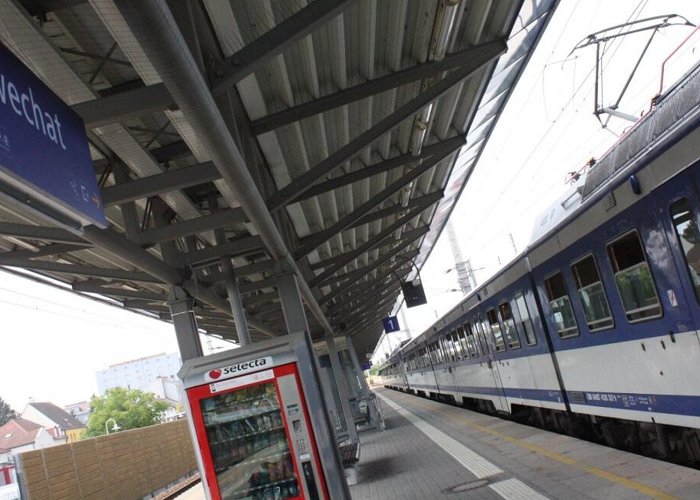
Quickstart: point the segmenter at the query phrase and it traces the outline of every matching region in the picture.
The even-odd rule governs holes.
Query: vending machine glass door
[[[271,381],[241,388],[199,399],[199,403],[207,445],[202,447],[205,461],[211,461],[206,467],[213,469],[221,499],[281,500],[300,496],[298,473],[294,464],[280,406],[280,400],[275,381]]]

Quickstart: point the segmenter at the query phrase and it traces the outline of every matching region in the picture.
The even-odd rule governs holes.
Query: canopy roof
[[[314,339],[334,330],[350,335],[360,356],[372,351],[382,331],[381,319],[396,307],[400,280],[414,275],[427,259],[473,169],[502,110],[555,7],[557,0],[313,0],[204,0],[200,2],[128,1],[0,0],[0,40],[84,119],[109,228],[88,227],[76,235],[27,210],[0,205],[0,265],[22,267],[71,285],[74,291],[112,298],[128,309],[147,311],[169,320],[166,297],[170,286],[181,285],[197,299],[198,326],[210,334],[237,339],[226,295],[227,261],[233,265],[253,340],[286,333],[275,277],[279,273],[296,273]]]

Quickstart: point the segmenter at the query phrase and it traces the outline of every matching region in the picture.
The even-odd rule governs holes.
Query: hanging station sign
[[[90,154],[84,124],[81,118],[4,46],[0,45],[0,194],[2,201],[28,211],[40,212],[62,225],[75,229],[90,224],[103,228],[107,226],[100,195]]]

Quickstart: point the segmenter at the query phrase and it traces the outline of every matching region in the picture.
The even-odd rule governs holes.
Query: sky
[[[176,353],[178,349],[174,330],[170,324],[77,295],[69,291],[42,284],[5,272],[0,272],[0,315],[3,319],[0,337],[0,395],[15,411],[21,411],[29,400],[52,402],[61,406],[90,399],[97,391],[96,372],[113,364],[161,353]],[[205,339],[202,346],[205,351],[229,344],[216,339],[210,346]]]
[[[592,157],[599,157],[631,123],[614,118],[605,131],[592,114],[594,47],[571,52],[573,47],[588,34],[632,19],[677,12],[695,23],[700,22],[700,3],[695,0],[586,0],[563,0],[530,62],[452,215],[462,255],[471,261],[480,284],[526,247],[535,217],[566,190],[566,173],[581,167]],[[95,372],[112,364],[155,354],[178,352],[173,326],[0,271],[0,396],[20,412],[30,398],[62,405],[87,400],[97,391]],[[452,256],[445,231],[421,273],[429,304],[407,310],[399,319],[408,330],[392,335],[389,341],[396,347],[400,338],[419,334],[461,299]],[[657,91],[661,62],[693,28],[674,27],[657,34],[620,109],[637,116]],[[612,102],[646,40],[646,35],[633,35],[608,44],[605,62],[605,105]],[[667,81],[674,81],[689,67],[688,58],[697,61],[700,47],[697,36],[677,60],[671,60]],[[214,340],[211,349],[231,345]],[[383,353],[389,345],[385,341],[376,353]],[[211,348],[204,340],[205,353]]]
[[[562,0],[515,90],[451,216],[462,257],[470,261],[480,285],[527,247],[535,219],[561,197],[570,187],[566,182],[568,172],[579,170],[591,158],[600,158],[633,123],[613,117],[604,129],[594,115],[595,46],[572,51],[578,43],[592,33],[633,20],[677,13],[693,23],[700,23],[700,2],[692,0],[588,0],[584,1]],[[384,339],[375,351],[374,364],[402,340],[421,333],[463,298],[461,292],[454,292],[458,287],[447,231],[443,232],[421,274],[429,304],[409,309],[401,308],[398,321],[404,330],[390,335],[390,340]],[[693,31],[694,27],[678,26],[664,28],[655,35],[619,106],[620,111],[636,116],[648,110],[651,97],[658,93],[662,62]],[[650,31],[610,40],[604,48],[602,105],[607,106],[615,102],[649,37]],[[696,33],[667,63],[664,80],[668,85],[679,78],[700,59],[700,31]]]

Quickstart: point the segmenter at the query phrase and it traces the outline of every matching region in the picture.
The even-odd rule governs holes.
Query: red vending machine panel
[[[314,386],[308,386],[308,369],[290,349],[261,351],[266,342],[256,348],[237,349],[224,356],[216,355],[186,362],[180,374],[185,383],[191,428],[194,433],[204,483],[209,499],[281,500],[290,499],[330,500],[335,498],[329,491],[327,476],[331,473],[330,491],[339,490],[343,499],[347,488],[332,483],[344,472],[321,458],[331,457],[333,442],[326,423],[318,421],[318,412],[309,412],[309,407],[316,404],[315,394],[309,400],[304,390],[304,382],[312,393]],[[324,442],[317,442],[315,429],[320,427]]]

